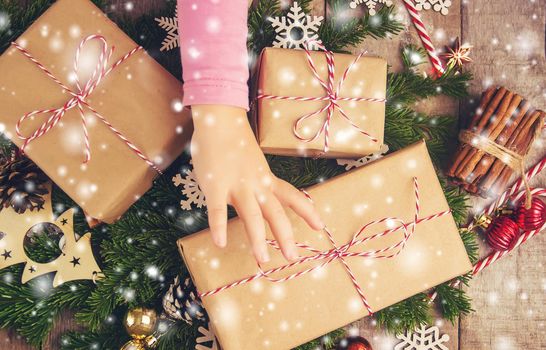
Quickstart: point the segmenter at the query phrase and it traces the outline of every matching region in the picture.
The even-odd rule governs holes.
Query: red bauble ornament
[[[505,216],[500,216],[495,219],[492,223],[487,232],[487,240],[490,246],[494,249],[499,251],[503,251],[511,249],[515,244],[520,235],[520,231],[519,227],[514,220],[509,217]]]
[[[336,349],[339,350],[373,350],[372,346],[371,345],[365,338],[361,337],[349,337],[351,338],[346,338],[342,340],[341,340]]]
[[[529,209],[525,208],[525,203],[522,201],[517,209],[515,213],[515,220],[518,225],[522,230],[527,231],[536,230],[541,228],[546,222],[546,205],[540,198],[534,197],[531,202],[531,205]]]

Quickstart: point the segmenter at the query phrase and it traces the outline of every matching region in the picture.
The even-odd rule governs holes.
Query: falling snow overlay
[[[172,179],[173,182],[176,187],[182,187],[181,193],[187,198],[180,201],[181,209],[188,210],[192,210],[192,203],[198,208],[202,208],[205,204],[205,197],[199,186],[196,178],[194,173],[192,168],[192,170],[187,170],[184,177],[180,174],[175,175]]]
[[[396,337],[403,341],[395,346],[394,350],[448,350],[448,347],[443,344],[449,341],[450,337],[446,334],[440,335],[439,329],[436,325],[429,328],[421,326],[413,332],[408,331],[404,334],[397,335]]]
[[[174,17],[160,17],[155,19],[159,26],[167,32],[166,36],[162,43],[160,51],[169,51],[179,47],[178,22],[178,11],[176,10]]]
[[[380,149],[380,150],[370,155],[361,158],[356,160],[352,159],[337,159],[337,165],[344,166],[346,171],[356,168],[360,167],[372,161],[376,160],[380,158],[390,150],[387,144],[383,144]]]
[[[202,335],[196,339],[196,345],[195,350],[219,350],[216,338],[212,330],[210,323],[209,323],[207,328],[200,326],[198,329],[199,333]],[[204,344],[208,344],[211,346],[202,345]]]
[[[424,10],[428,10],[432,9],[437,12],[439,12],[443,15],[447,15],[449,12],[449,8],[452,4],[452,0],[415,0],[415,5],[416,9],[420,11],[424,9]]]
[[[350,7],[354,9],[359,5],[364,4],[367,6],[369,14],[372,16],[376,14],[376,8],[377,4],[383,4],[387,6],[392,6],[393,4],[391,0],[354,0],[350,2]]]
[[[306,15],[302,10],[302,8],[295,1],[289,12],[286,16],[269,18],[268,20],[271,22],[277,34],[273,46],[278,48],[297,49],[303,49],[307,43],[309,50],[318,50],[318,44],[321,42],[318,36],[318,30],[321,25],[323,20],[323,16],[316,16]]]

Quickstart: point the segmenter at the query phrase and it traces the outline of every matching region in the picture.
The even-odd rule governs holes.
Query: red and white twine
[[[366,52],[361,52],[351,63],[346,69],[336,87],[335,84],[335,62],[334,53],[326,49],[321,43],[313,41],[325,54],[328,71],[327,81],[324,81],[320,76],[314,61],[308,48],[304,49],[306,54],[307,60],[314,76],[320,84],[326,90],[326,95],[321,97],[285,96],[262,94],[257,95],[258,100],[263,99],[297,101],[324,101],[328,102],[325,106],[314,112],[302,116],[295,121],[293,128],[293,134],[300,140],[307,143],[312,142],[319,138],[322,133],[325,135],[324,152],[328,152],[329,148],[329,130],[334,111],[337,109],[345,120],[355,129],[360,133],[364,135],[374,142],[379,140],[368,133],[355,124],[340,105],[339,102],[343,101],[362,102],[374,102],[385,103],[387,99],[381,98],[357,97],[343,97],[339,96],[340,92],[347,77],[353,67]],[[306,137],[300,134],[299,130],[303,122],[310,118],[320,115],[326,111],[327,113],[326,117],[320,129],[312,137]]]
[[[431,63],[438,76],[441,76],[445,71],[441,61],[438,56],[435,49],[434,45],[422,20],[419,11],[415,7],[413,0],[403,0],[405,6],[409,13],[411,21],[412,21],[425,48],[429,57]]]
[[[387,217],[369,222],[361,227],[352,237],[348,243],[338,246],[331,232],[326,226],[323,230],[334,248],[323,251],[302,243],[295,243],[299,248],[312,253],[296,261],[270,269],[264,271],[258,263],[258,273],[206,292],[198,294],[202,298],[217,294],[223,291],[261,279],[266,279],[273,283],[282,283],[302,276],[324,267],[336,261],[340,261],[347,272],[358,294],[369,314],[373,314],[373,311],[367,300],[365,294],[352,270],[346,260],[355,257],[378,259],[386,259],[393,258],[400,254],[408,241],[414,233],[419,223],[433,220],[448,214],[450,210],[443,211],[423,218],[419,218],[420,206],[419,185],[416,177],[413,181],[415,201],[415,213],[412,221],[408,223],[399,218],[393,217]],[[403,229],[403,238],[391,245],[380,249],[356,252],[352,249],[390,234]],[[277,278],[272,275],[309,262],[316,262],[323,261],[319,264],[286,276]],[[366,230],[376,225],[389,223],[397,226],[363,238],[361,237]],[[281,250],[277,240],[267,240],[268,245],[277,250]],[[310,200],[309,195],[305,193]]]
[[[22,116],[18,121],[16,125],[16,132],[19,138],[24,141],[21,147],[23,153],[28,145],[33,141],[43,136],[56,127],[66,113],[73,108],[77,108],[80,114],[84,138],[84,150],[85,156],[84,163],[88,163],[91,159],[91,151],[88,128],[85,113],[85,109],[89,110],[100,120],[120,139],[140,158],[156,171],[161,174],[161,170],[143,152],[118,130],[104,117],[93,108],[86,100],[99,85],[104,78],[120,65],[143,48],[139,46],[128,52],[109,68],[107,67],[115,47],[108,48],[108,44],[105,38],[100,35],[90,35],[82,40],[77,49],[73,65],[76,90],[75,91],[63,83],[57,78],[42,64],[24,48],[16,42],[12,42],[13,46],[33,63],[51,79],[72,97],[62,106],[55,109],[45,109],[33,111]],[[79,67],[81,51],[86,44],[91,41],[98,41],[101,46],[101,50],[97,64],[88,81],[82,85],[79,78]],[[51,114],[48,119],[29,136],[23,135],[21,128],[22,124],[28,119],[41,114]]]

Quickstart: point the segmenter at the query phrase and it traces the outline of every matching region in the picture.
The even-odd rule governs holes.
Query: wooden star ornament
[[[12,208],[5,208],[0,211],[0,232],[4,234],[0,236],[0,269],[16,264],[25,263],[21,283],[25,283],[31,279],[52,272],[56,272],[52,285],[56,287],[68,281],[88,279],[94,280],[103,276],[94,258],[91,245],[91,234],[87,233],[76,240],[73,224],[74,209],[70,209],[55,219],[52,211],[51,192],[51,185],[49,185],[48,194],[44,196],[45,202],[42,210],[28,211],[23,214],[17,214]],[[35,226],[46,223],[56,225],[64,234],[63,240],[62,253],[57,259],[47,263],[39,263],[34,261],[27,256],[24,249],[24,240],[28,231]]]

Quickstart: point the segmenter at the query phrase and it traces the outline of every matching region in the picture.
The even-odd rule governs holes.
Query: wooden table
[[[474,46],[472,53],[474,62],[466,67],[473,73],[475,78],[470,88],[473,95],[477,97],[486,86],[501,84],[517,91],[528,98],[539,108],[546,109],[546,33],[546,0],[454,0],[447,17],[432,11],[423,12],[423,18],[437,46],[445,45],[452,38],[458,37]],[[497,350],[533,350],[546,349],[545,314],[546,277],[544,267],[546,260],[546,236],[540,235],[516,251],[483,272],[472,281],[468,293],[472,298],[475,312],[461,319],[453,325],[438,319],[441,332],[450,334],[449,349],[472,350],[490,349]],[[387,58],[394,70],[400,67],[399,48],[402,43],[419,43],[414,27],[408,25],[406,32],[390,40],[366,40],[361,46],[370,52]],[[367,318],[355,324],[361,334],[371,341],[375,350],[393,349],[398,340],[377,330]],[[456,102],[439,98],[428,101],[421,108],[431,111],[461,115],[468,113],[469,101]],[[0,332],[0,349],[30,349],[13,333]],[[56,349],[51,344],[58,344],[58,332],[74,326],[69,317],[62,317],[44,349]],[[132,11],[135,15],[152,7],[163,6],[165,0],[134,0],[135,7]],[[323,0],[313,0],[313,12],[318,15],[329,15]],[[399,7],[398,12],[407,23],[408,18],[400,0],[392,0]],[[533,152],[533,162],[545,152],[538,145]],[[546,175],[536,181],[536,185],[546,186]],[[111,0],[120,9],[125,1]],[[473,199],[476,204],[483,205],[483,200]],[[484,246],[481,253],[487,253]]]

